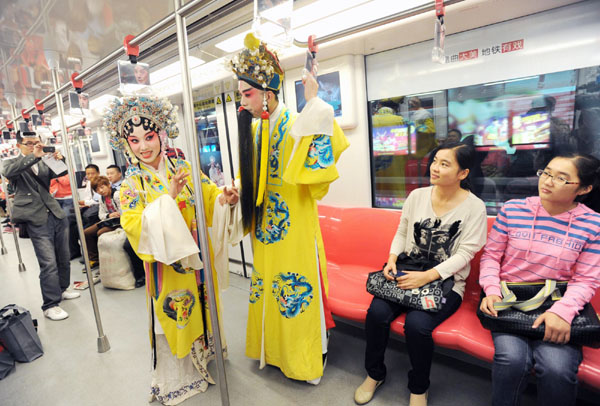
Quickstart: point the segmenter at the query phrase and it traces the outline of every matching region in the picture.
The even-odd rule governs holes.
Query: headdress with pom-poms
[[[244,40],[244,49],[229,61],[229,66],[239,80],[243,80],[258,88],[265,90],[270,90],[276,93],[280,90],[284,76],[283,70],[275,53],[269,50],[266,44],[258,39],[252,33],[248,33]],[[263,95],[263,111],[261,115],[261,120],[260,161],[258,191],[256,202],[256,206],[260,206],[263,202],[266,189],[267,168],[269,137],[269,114],[267,105],[266,92]]]
[[[160,132],[165,134],[168,138],[173,139],[179,135],[179,131],[176,125],[178,114],[178,107],[172,105],[169,99],[146,96],[138,97],[125,97],[121,99],[115,98],[109,105],[104,115],[103,128],[108,133],[110,146],[115,150],[119,150],[125,153],[133,164],[137,164],[137,159],[131,150],[127,141],[123,135],[123,131],[130,120],[135,125],[139,125],[144,120],[149,120],[155,123],[160,130]]]

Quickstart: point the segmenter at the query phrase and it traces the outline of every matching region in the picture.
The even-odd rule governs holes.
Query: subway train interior
[[[457,141],[474,149],[475,164],[470,171],[471,193],[483,202],[489,232],[507,200],[538,196],[538,184],[550,174],[545,166],[556,154],[589,154],[600,159],[600,0],[127,0],[0,0],[0,156],[2,164],[0,286],[0,306],[19,305],[19,327],[12,306],[0,312],[0,406],[53,405],[354,405],[365,377],[366,317],[373,296],[366,291],[367,276],[385,266],[408,194],[433,183],[430,173],[437,147]],[[187,178],[178,183],[203,185],[190,192],[192,218],[195,252],[216,251],[203,257],[205,269],[222,266],[225,273],[194,272],[203,287],[195,313],[185,307],[185,317],[204,315],[204,344],[213,340],[204,380],[178,388],[178,380],[186,378],[181,356],[157,351],[158,335],[179,336],[187,322],[157,333],[156,321],[188,305],[180,296],[159,309],[152,304],[159,296],[157,282],[169,280],[168,272],[185,274],[146,255],[141,278],[128,273],[135,267],[120,246],[107,243],[121,238],[141,252],[141,236],[133,241],[124,216],[105,234],[88,238],[89,227],[94,227],[91,185],[100,194],[102,178],[90,179],[89,165],[96,165],[102,177],[117,165],[125,179],[138,176],[144,186],[134,145],[115,141],[124,125],[114,132],[115,98],[162,100],[153,113],[165,115],[164,125],[179,128],[178,138],[161,138],[161,149],[170,162],[187,160]],[[332,130],[350,144],[329,169],[337,171],[325,193],[320,193],[305,220],[313,234],[307,251],[285,216],[289,209],[278,193],[268,191],[266,236],[244,226],[234,244],[227,239],[228,227],[219,225],[205,183],[224,189],[226,222],[242,224],[243,184],[242,112],[252,94],[273,94],[239,80],[240,72],[254,72],[237,59],[242,49],[254,47],[249,32],[268,44],[267,59],[277,53],[281,71],[277,100],[267,99],[298,117],[294,126],[315,106],[309,84],[318,83],[318,95],[336,122]],[[433,330],[434,349],[426,398],[416,401],[406,375],[414,366],[404,329],[404,315],[392,322],[386,354],[387,376],[369,403],[373,405],[492,405],[494,342],[476,314],[480,301],[479,249],[472,253],[461,306]],[[56,221],[48,200],[62,199],[68,221],[68,248],[55,236],[55,263],[61,251],[70,253],[69,289],[61,279],[60,307],[48,307],[46,266],[33,234],[35,211],[15,222],[10,218],[32,199],[17,176],[40,180],[42,165],[16,173],[14,162],[36,155],[65,183],[57,189],[31,181],[27,186],[47,197],[39,208]],[[317,380],[296,377],[264,354],[268,317],[264,306],[258,322],[250,312],[259,295],[279,301],[282,321],[273,333],[284,346],[313,327],[291,333],[287,324],[309,314],[316,316],[317,340],[327,357]],[[572,346],[581,354],[574,405],[600,404],[600,348]],[[260,280],[263,264],[287,270],[316,255],[319,286],[309,295],[296,289],[313,289],[302,275],[295,286]],[[519,393],[505,389],[518,405],[543,404],[541,378],[530,364]],[[14,330],[13,346],[42,343],[33,359],[15,361],[7,339]],[[251,355],[252,324],[263,321],[260,356]],[[151,194],[121,187],[119,211],[135,205],[124,190],[146,199]],[[128,265],[120,281],[107,283],[118,256]],[[166,247],[171,220],[163,205],[161,238]],[[254,155],[256,188],[260,190],[264,163]],[[152,223],[140,209],[138,227],[152,234]],[[162,356],[172,357],[167,375],[156,375]],[[299,240],[297,246],[276,247],[285,234]],[[295,152],[300,154],[303,137],[291,137]],[[586,300],[600,312],[599,292]],[[113,204],[102,198],[101,211],[114,212]],[[571,181],[554,173],[551,185]],[[303,297],[294,315],[288,302]],[[218,238],[226,256],[224,262],[215,249]],[[269,155],[269,175],[280,161]],[[301,348],[282,348],[285,354],[303,353]],[[324,331],[323,313],[335,327]],[[304,118],[303,125],[314,128],[316,120]],[[143,121],[152,117],[142,114],[131,119]],[[49,312],[59,308],[68,318]],[[50,227],[50,219],[34,227]]]

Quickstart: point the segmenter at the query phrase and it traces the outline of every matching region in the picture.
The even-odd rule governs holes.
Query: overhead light
[[[152,85],[158,84],[160,82],[172,77],[181,75],[181,65],[179,60],[178,60],[154,72],[150,72],[150,81]],[[205,61],[199,58],[192,56],[188,56],[188,66],[190,70],[205,63]]]
[[[243,47],[243,41],[246,35],[252,31],[247,29],[246,31],[242,32],[231,37],[216,44],[214,46],[228,53],[236,51]]]
[[[95,110],[100,109],[109,104],[109,102],[116,98],[116,96],[109,94],[104,94],[100,96],[90,100],[90,110]]]
[[[371,21],[427,4],[430,0],[407,0],[391,2],[387,0],[347,0],[334,2],[330,0],[318,0],[294,11],[292,17],[292,25],[295,38],[304,39],[314,34],[317,38]],[[243,38],[252,30],[247,30],[215,44],[216,47],[228,53],[243,49]],[[270,28],[266,23],[262,28],[263,34],[268,36],[270,32],[264,32],[267,30],[276,35],[281,31],[280,27]]]
[[[294,36],[297,38],[308,38],[309,35],[314,35],[318,38],[372,21],[408,10],[429,3],[427,0],[408,0],[391,2],[387,0],[372,0],[355,6],[333,14],[325,18],[313,18],[311,22],[294,28]],[[324,0],[318,2],[323,8],[327,2]]]

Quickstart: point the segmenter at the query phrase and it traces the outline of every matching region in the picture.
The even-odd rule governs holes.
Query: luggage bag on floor
[[[0,309],[0,343],[14,358],[17,362],[30,362],[43,355],[43,350],[41,342],[35,328],[29,311],[21,307],[14,304],[10,304]]]
[[[125,242],[126,236],[125,231],[119,228],[113,231],[102,234],[98,240],[99,268],[101,282],[105,288],[109,288],[125,290],[130,290],[135,289],[135,280],[129,258],[123,247]]]

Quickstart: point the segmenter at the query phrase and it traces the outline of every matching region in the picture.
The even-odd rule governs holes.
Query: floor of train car
[[[9,253],[0,257],[0,306],[13,302],[28,309],[39,324],[38,332],[46,354],[31,363],[17,363],[16,370],[0,382],[0,402],[3,406],[58,405],[147,405],[150,379],[150,356],[144,288],[128,291],[108,290],[97,284],[96,289],[104,330],[112,348],[104,354],[97,353],[97,332],[88,289],[83,291],[80,299],[66,301],[61,304],[71,317],[58,322],[45,319],[40,308],[41,299],[36,258],[30,240],[20,240],[21,251],[27,271],[19,274],[12,234],[5,233],[4,237]],[[274,366],[259,370],[257,361],[248,359],[244,353],[249,281],[242,277],[232,274],[229,288],[222,293],[225,336],[228,344],[229,357],[225,364],[231,405],[353,405],[353,393],[364,377],[363,360],[364,342],[362,329],[340,322],[330,336],[328,363],[321,383],[317,386],[287,379]],[[431,377],[432,385],[429,396],[429,405],[488,405],[491,389],[490,370],[436,353]],[[388,380],[369,405],[407,405],[409,393],[406,387],[406,373],[410,366],[404,343],[392,339],[387,352]],[[211,385],[206,392],[183,402],[183,406],[220,404],[219,387]],[[75,259],[72,263],[72,281],[84,280],[81,264]],[[535,405],[535,388],[531,384],[525,393],[522,405]],[[208,368],[216,379],[216,369],[214,361]]]

